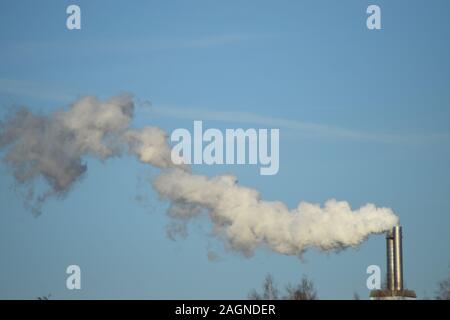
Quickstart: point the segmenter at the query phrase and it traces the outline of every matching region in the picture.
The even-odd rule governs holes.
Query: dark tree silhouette
[[[294,286],[290,284],[286,287],[287,295],[283,298],[286,300],[317,300],[317,294],[316,290],[312,281],[310,280],[305,276],[303,276],[299,284],[298,284]]]
[[[288,300],[316,300],[318,299],[316,290],[312,281],[305,276],[304,275],[299,284],[295,285],[290,284],[286,286],[286,292],[281,299]],[[279,291],[276,284],[274,282],[273,278],[270,274],[267,275],[263,284],[263,289],[262,293],[259,293],[254,289],[248,296],[249,299],[254,300],[276,300],[280,299]]]
[[[438,283],[438,289],[436,293],[436,299],[439,300],[450,300],[450,275],[445,279],[443,280]],[[449,266],[449,275],[450,273],[450,264]]]
[[[273,277],[269,274],[268,274],[265,279],[263,285],[263,291],[261,294],[254,290],[249,294],[248,298],[251,300],[278,300],[279,296],[278,294],[278,290],[275,284],[274,283]]]

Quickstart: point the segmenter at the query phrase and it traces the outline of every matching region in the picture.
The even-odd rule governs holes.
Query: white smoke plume
[[[305,202],[300,202],[296,209],[289,210],[284,203],[276,201],[272,202],[261,200],[257,190],[237,185],[236,177],[229,175],[222,175],[211,178],[176,169],[167,172],[163,172],[154,182],[154,186],[158,193],[172,202],[170,213],[174,218],[188,219],[201,213],[199,208],[204,210],[209,216],[213,224],[215,234],[226,240],[230,247],[247,255],[252,255],[255,249],[261,246],[267,247],[279,253],[290,255],[299,255],[309,247],[313,247],[326,251],[343,249],[350,246],[356,246],[360,244],[371,234],[384,232],[396,224],[398,219],[390,208],[378,208],[372,204],[368,204],[353,212],[350,206],[346,201],[339,202],[333,199],[326,202],[324,206]],[[196,210],[185,210],[191,208]]]
[[[249,256],[259,247],[265,247],[282,254],[291,255],[301,255],[308,247],[328,251],[339,250],[360,245],[370,234],[382,233],[398,223],[398,218],[390,208],[378,208],[371,203],[353,211],[346,201],[329,200],[322,206],[301,201],[296,209],[290,209],[282,202],[262,200],[257,190],[237,185],[236,176],[222,175],[211,178],[193,173],[186,167],[173,165],[166,133],[158,127],[146,127],[142,129],[130,128],[134,107],[131,95],[122,95],[105,101],[90,96],[79,99],[66,110],[57,111],[47,116],[36,115],[24,108],[0,125],[0,148],[6,148],[4,161],[13,168],[15,178],[20,184],[31,185],[36,178],[43,177],[51,189],[38,198],[38,204],[51,195],[64,195],[87,170],[87,166],[83,160],[84,156],[93,156],[102,160],[127,152],[135,156],[142,162],[160,168],[161,172],[153,182],[154,188],[163,199],[169,200],[171,204],[168,214],[176,222],[170,227],[171,232],[184,231],[183,224],[199,216],[208,215],[212,223],[214,234],[224,240],[228,247]]]
[[[12,167],[17,182],[27,188],[26,195],[26,202],[35,213],[39,213],[41,204],[50,196],[62,196],[66,194],[74,183],[86,172],[87,167],[82,158],[90,156],[104,160],[121,154],[128,149],[132,153],[138,155],[141,160],[161,168],[170,167],[170,151],[166,141],[165,133],[159,128],[149,127],[139,131],[129,129],[133,116],[134,104],[130,95],[124,94],[103,102],[92,96],[83,97],[71,104],[67,110],[59,110],[46,116],[34,114],[25,108],[19,110],[4,122],[0,124],[0,148],[8,149],[3,160]],[[43,178],[49,185],[49,190],[37,196],[34,195],[33,182],[39,178]]]

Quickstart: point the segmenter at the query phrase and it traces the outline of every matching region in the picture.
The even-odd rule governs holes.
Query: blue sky
[[[404,230],[404,273],[407,287],[415,290],[420,297],[433,295],[437,282],[447,276],[450,259],[450,171],[448,167],[450,160],[450,25],[447,18],[450,4],[446,1],[245,1],[96,1],[2,1],[0,5],[0,116],[4,116],[11,106],[25,105],[37,112],[46,113],[67,105],[77,97],[92,94],[104,98],[126,91],[134,94],[136,101],[151,101],[152,108],[138,108],[134,126],[157,125],[170,132],[181,127],[192,129],[194,119],[201,117],[206,127],[225,128],[280,127],[280,172],[274,176],[260,176],[256,166],[195,166],[194,171],[211,175],[226,172],[234,172],[242,185],[258,188],[266,199],[283,201],[293,208],[301,200],[322,203],[330,198],[349,201],[355,209],[368,202],[393,208],[400,217]],[[36,218],[24,207],[8,168],[2,163],[0,169],[0,298],[33,298],[51,293],[54,298],[134,298],[147,299],[170,298],[245,298],[252,288],[258,288],[269,271],[280,285],[298,281],[303,273],[314,279],[320,298],[351,298],[355,291],[367,298],[366,267],[377,263],[385,272],[385,241],[382,235],[372,237],[359,248],[331,254],[308,251],[303,260],[260,250],[251,259],[226,250],[221,242],[209,236],[211,224],[205,219],[191,224],[187,238],[171,241],[166,236],[166,203],[159,200],[147,182],[158,171],[146,167],[128,156],[102,162],[87,158],[88,173],[64,199],[51,199],[44,206],[42,215]],[[77,263],[82,269],[82,291],[68,291],[65,286],[65,268]],[[382,31],[369,31],[366,27],[366,7],[377,3],[382,9]],[[78,3],[82,12],[82,30],[66,30],[66,6]],[[209,262],[207,255],[211,251],[219,255],[219,260]],[[138,194],[146,201],[135,201]]]

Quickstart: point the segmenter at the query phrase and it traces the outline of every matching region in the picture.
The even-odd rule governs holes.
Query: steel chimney
[[[391,230],[386,233],[387,259],[387,289],[392,292],[401,291],[403,290],[403,282],[402,241],[402,226],[396,226]]]
[[[387,289],[391,291],[391,292],[395,290],[395,267],[394,263],[395,259],[394,246],[394,241],[393,230],[389,230],[386,234],[387,264]]]
[[[395,290],[398,291],[402,291],[403,289],[403,277],[402,244],[402,227],[400,226],[396,226],[393,228],[394,244],[394,260],[395,274],[394,272],[395,278]]]

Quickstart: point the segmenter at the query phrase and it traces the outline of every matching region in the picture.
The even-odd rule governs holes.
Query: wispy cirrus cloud
[[[221,122],[249,124],[290,130],[295,135],[299,135],[303,137],[346,140],[379,143],[392,143],[415,144],[438,143],[450,143],[450,133],[428,133],[412,134],[376,132],[363,131],[345,127],[327,124],[310,122],[298,120],[259,114],[254,112],[250,112],[231,110],[217,110],[202,108],[162,105],[144,109],[160,116],[177,119],[215,121]],[[56,90],[44,84],[34,83],[36,82],[11,79],[0,79],[0,94],[6,95],[23,96],[39,100],[61,103],[67,103],[77,97],[77,94],[62,90]]]
[[[180,37],[163,37],[159,36],[153,38],[149,36],[143,37],[134,37],[122,39],[87,39],[66,41],[62,40],[53,41],[25,42],[8,43],[3,46],[0,56],[15,57],[25,55],[31,55],[36,52],[58,54],[67,54],[68,49],[78,52],[88,52],[90,55],[95,54],[140,54],[148,52],[166,50],[199,49],[203,49],[234,45],[260,39],[265,39],[273,36],[266,34],[218,34]]]
[[[4,95],[8,95],[31,98],[39,100],[50,101],[61,103],[65,103],[71,101],[76,95],[61,91],[54,88],[49,88],[49,86],[44,84],[40,84],[35,82],[13,79],[0,79],[0,94]]]
[[[223,122],[251,124],[270,127],[287,129],[309,137],[333,138],[359,141],[385,143],[420,143],[439,142],[450,143],[450,133],[407,134],[395,134],[379,132],[369,132],[356,130],[339,126],[318,123],[308,122],[292,119],[263,115],[256,113],[241,111],[228,111],[214,110],[203,108],[186,108],[170,106],[162,106],[158,107],[151,107],[151,111],[162,116],[181,119],[219,121]]]

